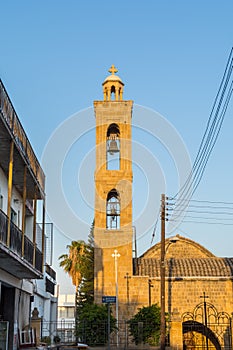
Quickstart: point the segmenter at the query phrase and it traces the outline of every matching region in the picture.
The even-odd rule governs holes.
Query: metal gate
[[[218,312],[214,305],[205,301],[204,298],[204,302],[197,305],[193,311],[194,312],[186,312],[183,316],[183,345],[184,349],[188,350],[201,349],[214,349],[219,350],[223,349],[228,350],[232,349],[231,328],[231,317],[225,312]]]

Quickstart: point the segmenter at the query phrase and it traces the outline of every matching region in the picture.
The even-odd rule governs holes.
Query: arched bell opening
[[[117,124],[111,124],[108,128],[107,132],[106,151],[106,169],[109,170],[120,170],[120,132],[119,128]]]
[[[120,229],[120,198],[119,194],[116,189],[112,189],[108,194],[107,196],[106,211],[106,228],[110,230],[115,230]]]
[[[111,86],[111,92],[110,90],[111,94],[111,101],[116,100],[116,89],[114,85]]]

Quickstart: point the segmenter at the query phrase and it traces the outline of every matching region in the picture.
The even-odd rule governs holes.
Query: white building
[[[62,294],[58,296],[58,321],[57,332],[60,337],[62,341],[74,341],[75,339],[75,335],[74,331],[75,329],[75,294]]]
[[[19,332],[30,327],[30,320],[32,308],[38,304],[42,316],[49,320],[56,319],[56,300],[53,296],[53,292],[56,278],[55,273],[46,263],[45,248],[46,244],[45,219],[45,176],[39,162],[36,157],[31,145],[23,128],[3,84],[0,79],[0,314],[1,326],[8,325],[8,349],[17,349],[17,337]],[[39,210],[42,214],[41,225],[37,224]],[[0,342],[0,348],[5,349],[6,345],[3,338]]]

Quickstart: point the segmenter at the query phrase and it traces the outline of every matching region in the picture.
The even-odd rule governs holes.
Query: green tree
[[[107,305],[99,305],[92,303],[94,304],[84,304],[79,315],[79,320],[77,324],[77,329],[78,339],[86,343],[91,346],[99,345],[103,345],[107,343],[108,338],[108,334],[107,330],[108,326],[107,324],[108,316],[108,310]],[[111,312],[110,317],[110,333],[116,328],[116,321]]]
[[[157,303],[153,305],[148,307],[140,308],[137,314],[132,317],[128,322],[129,322],[130,333],[133,338],[133,341],[137,344],[141,342],[146,343],[150,345],[158,345],[160,336],[160,308]]]
[[[93,221],[88,238],[87,248],[86,253],[85,265],[83,267],[83,278],[82,282],[80,286],[79,294],[79,298],[78,302],[80,307],[85,303],[86,304],[87,303],[92,304],[94,301],[94,221]]]

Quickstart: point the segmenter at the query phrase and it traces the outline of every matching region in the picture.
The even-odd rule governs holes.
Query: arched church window
[[[115,230],[120,229],[120,200],[118,192],[117,193],[116,189],[112,189],[108,194],[107,198],[106,217],[106,225],[107,229],[111,230]]]
[[[120,132],[119,128],[117,124],[111,124],[108,128],[107,132],[106,153],[106,166],[107,170],[120,170]]]

